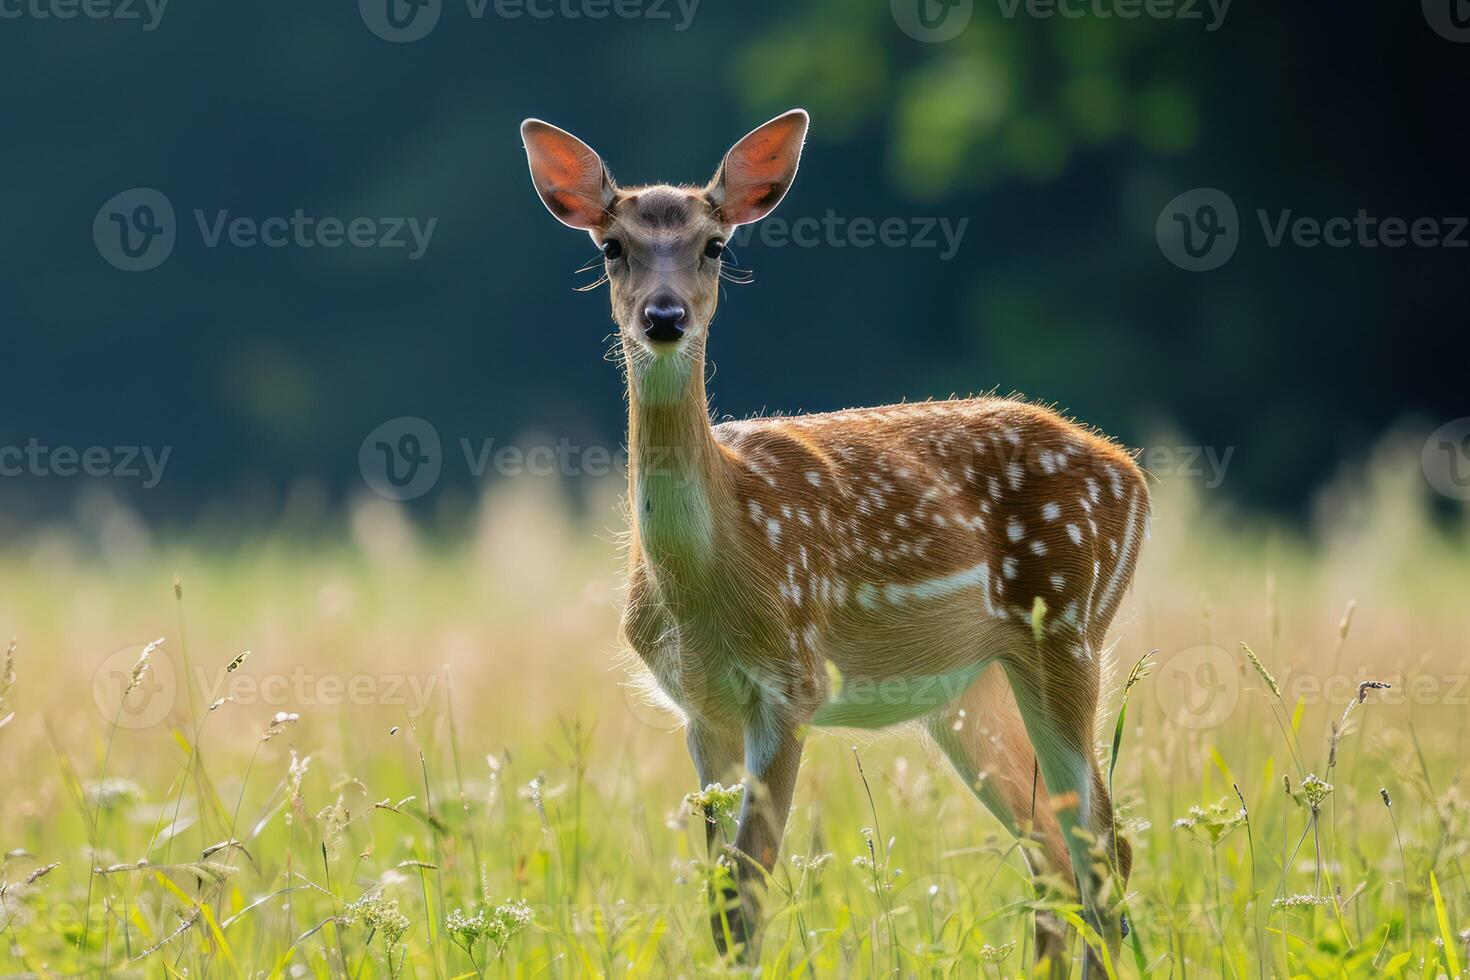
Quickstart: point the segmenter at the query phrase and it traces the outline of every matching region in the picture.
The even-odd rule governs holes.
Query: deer
[[[708,184],[619,186],[598,154],[574,135],[533,117],[520,126],[532,181],[542,203],[562,224],[590,234],[609,292],[627,390],[628,544],[622,635],[663,699],[679,713],[699,785],[743,785],[733,840],[721,845],[715,821],[707,825],[707,844],[730,871],[712,924],[718,953],[746,961],[756,954],[763,885],[779,857],[806,739],[813,729],[918,728],[1009,832],[1036,843],[1021,850],[1040,889],[1062,881],[1094,932],[1080,952],[1084,977],[1118,949],[1127,926],[1119,901],[1133,862],[1098,764],[1094,731],[1106,660],[1105,637],[1133,577],[1149,518],[1149,489],[1130,452],[1098,432],[1021,397],[975,397],[713,423],[706,390],[706,351],[722,280],[744,278],[727,266],[732,234],[772,213],[794,183],[809,124],[807,112],[795,108],[759,126],[730,147]],[[1073,940],[1053,912],[1041,911],[1034,926],[1037,960],[1059,977],[1071,973]]]

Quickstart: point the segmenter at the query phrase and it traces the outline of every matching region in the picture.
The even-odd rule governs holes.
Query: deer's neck
[[[629,406],[629,496],[633,531],[638,548],[662,573],[699,575],[710,567],[717,527],[716,514],[724,504],[728,491],[727,460],[714,438],[707,407],[702,354],[653,358],[641,353],[628,356]]]

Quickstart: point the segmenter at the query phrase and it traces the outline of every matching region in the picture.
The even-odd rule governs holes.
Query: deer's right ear
[[[532,118],[522,122],[521,131],[533,182],[544,204],[557,219],[570,227],[590,231],[603,227],[610,217],[609,209],[613,201],[615,188],[599,155],[576,137],[546,122]]]

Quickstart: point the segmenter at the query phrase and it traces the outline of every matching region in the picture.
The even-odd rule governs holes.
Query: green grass
[[[63,532],[42,532],[0,557],[0,629],[17,636],[12,682],[1,681],[4,858],[0,973],[73,974],[109,970],[143,976],[689,976],[722,970],[707,930],[704,830],[683,799],[695,786],[680,734],[627,687],[615,644],[618,571],[601,504],[575,520],[540,486],[490,497],[456,545],[425,541],[383,503],[361,507],[339,527],[280,530],[242,548],[206,544],[205,534],[99,551]],[[1098,736],[1136,859],[1126,898],[1139,945],[1121,952],[1117,973],[1177,977],[1452,975],[1465,964],[1470,911],[1470,801],[1465,794],[1470,568],[1463,525],[1434,531],[1411,489],[1378,476],[1328,535],[1310,538],[1211,520],[1213,502],[1161,490],[1144,567],[1116,631],[1118,670]],[[920,743],[900,733],[874,740],[822,733],[811,739],[783,855],[773,880],[761,958],[767,975],[1017,976],[1029,972],[1032,893],[1016,845]],[[144,643],[162,637],[125,711],[115,709]],[[1127,667],[1155,648],[1152,669],[1129,690],[1126,718],[1116,726]],[[1361,680],[1393,683],[1356,702]]]

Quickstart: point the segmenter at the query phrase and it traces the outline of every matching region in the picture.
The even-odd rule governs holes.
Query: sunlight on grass
[[[690,975],[723,971],[708,930],[721,868],[705,855],[705,818],[729,822],[734,794],[696,785],[676,724],[628,683],[616,643],[619,556],[601,503],[580,520],[543,486],[508,486],[485,499],[461,542],[430,541],[384,502],[359,503],[339,528],[269,534],[237,548],[162,537],[119,557],[44,531],[0,560],[0,628],[18,638],[0,673],[0,739],[5,751],[0,972],[447,977],[470,975]],[[1336,488],[1314,538],[1236,520],[1182,484],[1157,488],[1153,537],[1116,632],[1114,684],[1097,737],[1136,858],[1125,899],[1133,934],[1115,965],[1120,976],[1452,976],[1468,958],[1470,805],[1464,790],[1469,571],[1464,520],[1438,531],[1407,471],[1383,465]],[[1019,848],[917,741],[815,733],[810,744],[784,853],[773,879],[761,959],[767,975],[1016,976],[1030,973],[1032,891]]]

